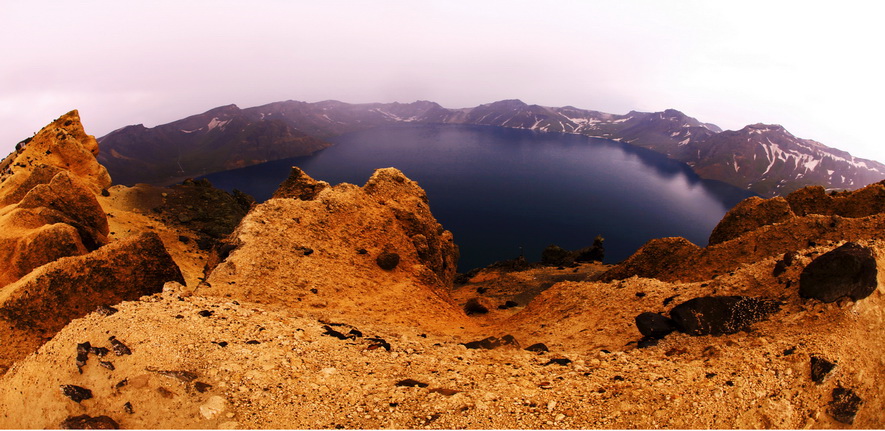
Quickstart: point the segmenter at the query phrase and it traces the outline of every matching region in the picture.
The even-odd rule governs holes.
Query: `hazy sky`
[[[881,145],[885,28],[878,2],[826,1],[465,1],[368,1],[38,1],[0,0],[0,152],[5,154],[50,121],[71,109],[79,109],[88,133],[100,136],[125,125],[142,123],[150,127],[233,102],[243,108],[289,99],[312,102],[331,99],[354,103],[432,100],[452,109],[512,98],[547,106],[572,106],[620,114],[633,110],[656,111],[671,108],[730,130],[759,122],[781,124],[798,137],[813,139],[859,156],[885,162],[885,145]]]

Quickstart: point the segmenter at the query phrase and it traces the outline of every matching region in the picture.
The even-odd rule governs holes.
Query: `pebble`
[[[201,414],[205,419],[210,420],[223,413],[226,407],[226,401],[223,397],[215,395],[211,397],[203,404],[198,408]]]

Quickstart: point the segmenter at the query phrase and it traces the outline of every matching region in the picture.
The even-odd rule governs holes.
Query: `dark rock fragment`
[[[480,302],[479,298],[472,298],[468,300],[464,307],[464,310],[467,315],[478,314],[485,314],[489,312],[488,308]]]
[[[374,350],[378,348],[383,348],[388,351],[392,350],[391,349],[391,345],[382,338],[375,337],[371,337],[366,339],[371,342],[367,349],[370,350]]]
[[[852,424],[863,401],[853,390],[847,388],[837,387],[832,391],[832,400],[829,405],[828,413],[836,420],[842,423],[848,424]]]
[[[96,310],[95,312],[102,316],[109,316],[114,314],[118,312],[119,310],[113,307],[105,305],[99,305]]]
[[[74,385],[61,385],[60,387],[63,394],[70,399],[78,403],[84,400],[92,398],[92,393],[89,389]]]
[[[114,367],[113,363],[106,361],[99,361],[99,365],[109,370],[114,371],[115,369],[115,365]]]
[[[100,357],[104,357],[105,356],[110,352],[109,349],[102,347],[90,347],[89,352],[90,353]]]
[[[871,249],[852,242],[849,242],[816,258],[804,268],[800,276],[799,293],[801,297],[817,299],[829,303],[846,296],[856,301],[867,297],[876,289],[878,272],[875,255]]]
[[[82,343],[78,343],[76,348],[78,353],[89,353],[89,352],[91,348],[91,343],[87,341],[87,342]]]
[[[200,382],[199,381],[194,383],[194,387],[198,392],[203,393],[204,393],[209,390],[214,386],[208,383]]]
[[[131,403],[127,401],[124,405],[123,407],[125,412],[129,414],[133,414],[135,412]]]
[[[835,368],[836,364],[818,356],[810,356],[811,372],[811,378],[813,382],[820,384],[824,382],[829,375],[831,371]]]
[[[494,349],[503,346],[511,346],[519,348],[519,342],[511,335],[506,335],[500,338],[492,336],[481,340],[463,343],[464,346],[469,349]]]
[[[62,429],[119,429],[119,425],[112,418],[105,416],[91,417],[87,415],[80,415],[67,418],[58,425]]]
[[[118,340],[115,336],[110,336],[109,340],[116,355],[119,356],[127,355],[131,355],[131,350],[123,343]]]
[[[426,387],[429,385],[426,383],[420,382],[416,380],[410,378],[408,379],[401,380],[396,383],[395,382],[395,386],[400,387]]]
[[[75,362],[79,372],[82,374],[82,369],[86,364],[88,360],[88,353],[84,352],[78,352],[76,358]]]
[[[119,389],[127,385],[128,385],[128,379],[123,379],[114,386],[115,389]]]
[[[376,263],[381,269],[389,271],[395,269],[398,265],[400,261],[400,256],[396,253],[386,252],[379,255],[376,259]]]
[[[213,341],[212,343],[216,344],[220,347],[226,347],[228,344],[228,342],[224,341],[217,342]]]
[[[510,300],[508,300],[503,304],[498,306],[498,308],[503,310],[515,307],[517,307],[519,304],[514,301]]]
[[[260,342],[256,340],[249,340],[248,342],[247,340],[245,344],[254,345],[260,344]]]
[[[209,317],[213,315],[214,314],[213,311],[209,310],[202,310],[197,313],[202,317]]]
[[[796,251],[785,252],[782,258],[776,262],[772,275],[775,277],[777,277],[785,272],[787,267],[791,266],[798,259],[799,255]]]
[[[565,366],[572,362],[570,359],[566,358],[552,358],[546,363],[542,365],[546,366],[556,364],[561,366]]]
[[[677,329],[675,322],[671,319],[658,313],[649,312],[645,312],[635,316],[635,323],[639,331],[643,336],[655,338],[662,338]]]
[[[355,339],[356,337],[355,335],[351,334],[346,335],[334,329],[327,325],[324,325],[323,328],[325,332],[322,335],[332,336],[341,340],[346,340]]]
[[[539,353],[542,352],[548,352],[549,350],[547,346],[543,343],[536,343],[526,348],[525,350]]]
[[[193,372],[182,370],[160,370],[148,368],[147,370],[158,374],[178,380],[184,383],[188,383],[192,382],[198,378],[197,374]]]
[[[362,248],[361,248],[357,250],[357,253],[363,255],[368,254],[368,251],[366,249]]]
[[[765,319],[770,314],[779,310],[780,304],[774,301],[741,296],[710,296],[695,298],[678,305],[670,311],[670,315],[679,331],[692,335],[715,335],[730,334],[745,330],[752,324]]]

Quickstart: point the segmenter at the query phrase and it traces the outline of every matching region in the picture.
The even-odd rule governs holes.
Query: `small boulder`
[[[852,424],[863,401],[853,390],[841,387],[835,387],[832,393],[832,400],[829,405],[828,413],[836,420],[842,423],[848,424]]]
[[[511,335],[504,335],[503,337],[499,338],[493,336],[480,340],[462,344],[469,349],[485,349],[489,350],[504,346],[509,346],[519,348],[520,346],[518,341]]]
[[[464,306],[464,310],[467,315],[480,314],[487,314],[489,311],[488,307],[481,302],[478,298],[470,298]]]
[[[852,242],[848,242],[842,246],[820,256],[807,265],[800,275],[800,284],[799,293],[801,297],[816,299],[828,303],[832,302],[846,296],[856,301],[865,298],[874,292],[877,287],[877,278],[878,272],[875,255],[871,249]]]
[[[643,336],[655,338],[659,339],[664,337],[677,329],[675,322],[671,319],[658,313],[648,312],[644,312],[635,317],[635,321],[637,328]]]
[[[811,374],[811,378],[813,382],[820,384],[824,382],[836,365],[836,364],[818,356],[810,356]]]
[[[379,267],[387,271],[391,271],[397,267],[400,261],[400,256],[396,253],[386,252],[381,254],[376,258],[376,262]]]
[[[708,296],[695,298],[678,305],[670,311],[670,316],[674,322],[677,329],[681,332],[693,335],[715,335],[730,334],[748,329],[751,324],[764,320],[770,314],[779,310],[780,306],[777,302],[773,301],[741,296]]]
[[[84,400],[89,399],[93,397],[92,391],[86,388],[80,386],[74,385],[61,385],[60,388],[63,395],[76,402],[79,403]]]

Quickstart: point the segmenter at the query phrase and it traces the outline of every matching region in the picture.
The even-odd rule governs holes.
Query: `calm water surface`
[[[722,183],[700,179],[686,166],[656,153],[612,141],[581,136],[479,126],[433,125],[402,125],[353,133],[330,139],[335,145],[312,156],[277,161],[206,176],[217,187],[228,190],[238,189],[266,201],[288,174],[290,166],[298,166],[314,178],[334,184],[345,182],[363,185],[376,168],[395,166],[427,191],[432,212],[448,231],[452,231],[461,251],[460,271],[464,271],[523,254],[531,261],[538,261],[543,248],[553,243],[571,250],[591,245],[596,234],[605,237],[606,262],[619,262],[651,238],[681,236],[704,247],[711,231],[728,209],[751,193]]]

